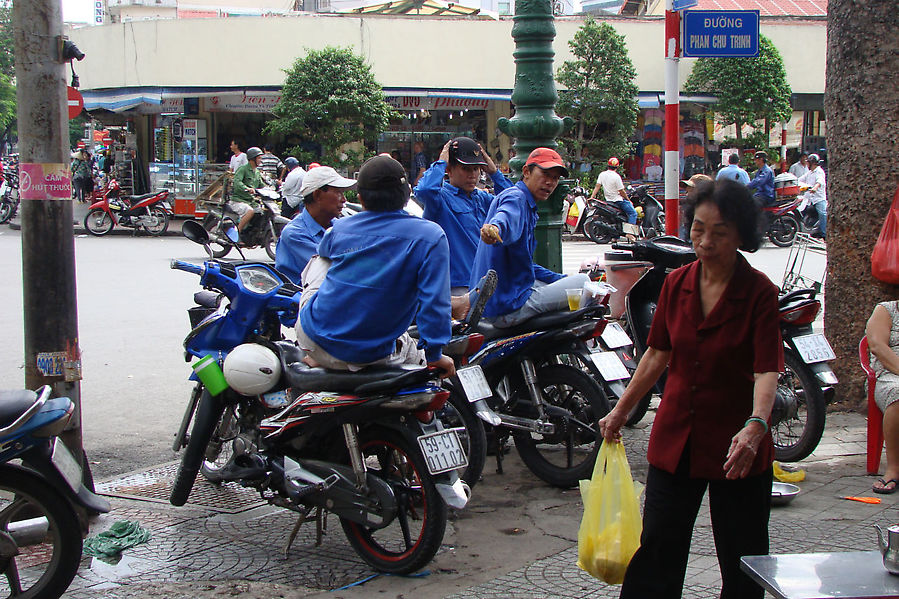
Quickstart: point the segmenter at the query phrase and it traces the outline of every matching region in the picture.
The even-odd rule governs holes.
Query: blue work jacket
[[[774,177],[773,170],[765,163],[757,172],[748,185],[749,189],[754,189],[757,195],[770,203],[775,199],[774,182]]]
[[[318,255],[331,260],[331,265],[319,290],[300,311],[300,322],[306,335],[335,358],[352,363],[366,363],[380,360],[395,352],[396,341],[416,318],[420,336],[419,347],[423,348],[429,363],[438,360],[451,335],[450,293],[448,264],[449,252],[445,235],[439,226],[402,211],[384,212],[365,211],[339,220],[326,232],[318,249]]]
[[[473,262],[477,248],[480,228],[484,222],[491,203],[495,196],[478,188],[469,194],[443,180],[447,166],[446,161],[438,160],[426,171],[415,188],[415,197],[424,203],[424,218],[439,224],[446,234],[450,250],[450,281],[452,287],[468,286]],[[497,170],[491,177],[494,183],[494,189],[498,192],[513,186],[512,182]]]
[[[308,262],[317,252],[318,246],[324,235],[325,229],[304,210],[290,221],[283,229],[276,250],[275,266],[278,271],[285,275],[294,283],[299,285],[302,272]]]
[[[518,183],[497,195],[487,215],[486,222],[497,226],[503,242],[492,245],[479,241],[469,285],[472,289],[490,268],[497,272],[498,281],[496,290],[484,309],[483,317],[494,318],[516,311],[524,305],[530,296],[536,279],[550,284],[564,277],[535,263],[532,258],[537,245],[534,232],[538,217],[536,200],[523,182]]]

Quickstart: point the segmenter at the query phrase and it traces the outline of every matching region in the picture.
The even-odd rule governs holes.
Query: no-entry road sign
[[[683,57],[753,57],[758,55],[759,47],[759,11],[691,11],[684,12],[683,21]]]
[[[67,101],[69,120],[73,119],[80,115],[84,107],[83,98],[79,91],[70,86],[67,89]]]

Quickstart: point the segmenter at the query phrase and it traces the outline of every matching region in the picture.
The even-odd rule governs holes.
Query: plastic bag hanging
[[[639,546],[642,529],[639,501],[639,492],[633,481],[623,445],[619,443],[603,442],[596,461],[592,479],[580,481],[580,489],[584,506],[584,513],[578,535],[578,566],[591,575],[610,584],[622,584],[628,564]]]
[[[891,206],[874,247],[871,258],[872,276],[888,284],[899,285],[899,187],[898,185]]]

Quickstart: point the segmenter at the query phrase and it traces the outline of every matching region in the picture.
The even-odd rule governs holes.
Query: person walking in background
[[[74,151],[71,156],[72,160],[70,167],[70,172],[75,198],[82,203],[93,192],[93,182],[90,156],[85,148]]]
[[[809,170],[807,160],[808,154],[805,152],[800,152],[797,162],[792,165],[789,169],[789,173],[793,174],[798,179],[805,175]]]
[[[273,183],[279,180],[280,172],[284,167],[284,163],[275,155],[271,152],[271,146],[267,144],[263,146],[263,153],[261,158],[260,169],[263,175],[269,179],[271,183]]]
[[[805,193],[809,202],[815,209],[818,215],[818,230],[812,233],[812,237],[826,238],[827,209],[826,190],[826,176],[823,169],[819,165],[820,160],[818,155],[813,153],[809,155],[807,160],[809,168],[809,171],[799,179],[801,183],[804,183],[810,187]]]
[[[301,209],[302,199],[300,191],[306,172],[303,168],[299,166],[299,161],[293,157],[288,157],[285,161],[285,175],[281,187],[281,191],[283,199],[282,206],[282,215],[286,218],[291,218]]]
[[[740,158],[738,153],[732,153],[728,159],[728,165],[719,170],[716,179],[730,179],[748,186],[751,181],[747,172],[739,166]]]
[[[635,209],[628,197],[622,180],[617,171],[619,164],[617,157],[610,157],[607,163],[607,170],[603,171],[599,176],[595,187],[589,199],[595,199],[601,190],[606,201],[619,207],[626,214],[629,224],[636,224],[637,220],[637,214]]]
[[[738,250],[756,251],[762,243],[758,226],[761,211],[745,186],[729,180],[698,184],[685,214],[697,260],[667,275],[658,301],[645,352],[630,383],[611,412],[598,423],[605,442],[617,442],[630,411],[667,368],[667,380],[650,435],[641,545],[627,567],[620,599],[672,599],[681,597],[695,519],[708,488],[712,527],[722,580],[721,599],[762,599],[765,590],[740,570],[740,558],[745,555],[765,555],[769,552],[768,525],[770,511],[774,450],[769,425],[779,374],[784,364],[778,312],[778,290],[766,275],[752,268]]]
[[[229,163],[229,169],[233,174],[243,165],[247,164],[248,160],[247,155],[242,151],[238,141],[235,139],[230,142],[230,149],[232,153]]]
[[[423,143],[419,141],[414,143],[413,148],[413,161],[411,174],[412,186],[414,187],[418,184],[428,167],[428,161],[424,151],[424,147]]]
[[[479,238],[479,232],[495,195],[476,188],[482,171],[491,178],[496,192],[512,187],[513,183],[499,171],[490,157],[476,141],[467,137],[458,137],[446,143],[438,159],[428,169],[415,188],[416,197],[424,204],[424,218],[439,224],[447,236],[450,250],[450,278],[453,295],[460,295],[468,292],[468,287]],[[449,174],[448,182],[444,182],[444,174]]]
[[[880,302],[875,307],[867,323],[865,332],[868,340],[870,359],[870,365],[877,377],[874,392],[874,399],[883,414],[883,434],[885,445],[886,468],[883,477],[877,480],[872,487],[873,492],[881,494],[893,494],[899,484],[899,402],[899,324],[899,300]]]
[[[775,199],[774,180],[774,175],[773,171],[767,163],[767,153],[763,151],[757,151],[754,156],[754,161],[758,170],[747,186],[754,191],[754,196],[761,202],[763,206],[768,206],[774,203]]]

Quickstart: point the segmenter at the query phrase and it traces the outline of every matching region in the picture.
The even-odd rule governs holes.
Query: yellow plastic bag
[[[621,584],[629,562],[639,546],[642,524],[639,506],[639,491],[633,481],[623,445],[619,443],[604,442],[599,452],[591,481],[580,480],[580,490],[585,508],[578,535],[578,566],[592,576],[611,584]]]

